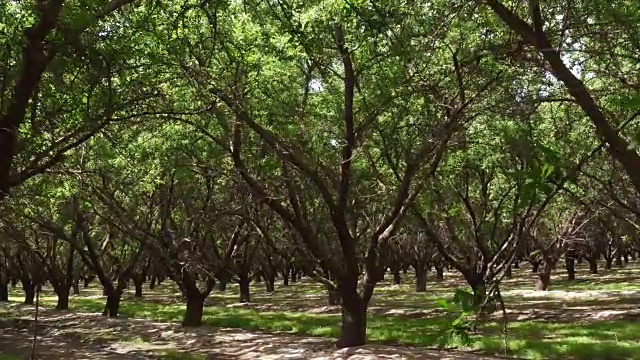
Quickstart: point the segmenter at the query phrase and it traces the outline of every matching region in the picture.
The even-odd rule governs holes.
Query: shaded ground
[[[418,348],[376,345],[340,350],[336,350],[329,339],[245,331],[237,329],[214,329],[206,327],[186,330],[173,323],[155,322],[138,319],[107,319],[96,314],[72,312],[59,312],[42,309],[39,324],[38,359],[178,359],[301,359],[351,359],[438,359],[465,360],[496,359],[491,357],[455,352],[438,351]],[[27,359],[31,352],[34,324],[31,319],[34,308],[13,304],[1,304],[4,319],[0,322],[0,348],[5,353]]]
[[[168,282],[152,291],[145,288],[143,300],[133,298],[131,289],[125,294],[120,313],[131,320],[106,320],[97,315],[45,312],[43,353],[58,357],[55,341],[64,341],[67,347],[76,349],[75,358],[115,358],[212,359],[245,358],[340,359],[363,355],[335,351],[331,342],[339,334],[340,307],[326,305],[327,297],[322,285],[306,280],[286,288],[277,283],[275,293],[265,293],[264,284],[252,284],[252,304],[238,304],[237,286],[231,284],[225,293],[215,292],[208,298],[203,321],[209,328],[186,331],[177,326],[184,312],[184,305],[177,289]],[[519,269],[502,286],[510,322],[509,354],[532,359],[640,359],[640,266],[631,263],[627,268],[602,271],[600,275],[590,275],[585,267],[578,267],[578,281],[568,282],[562,272],[554,274],[549,292],[532,291],[536,276],[527,269]],[[443,337],[451,322],[435,305],[435,300],[451,297],[454,288],[467,286],[459,276],[447,273],[443,282],[429,282],[427,293],[415,293],[411,274],[403,276],[403,285],[393,285],[386,281],[377,288],[370,308],[368,320],[368,338],[376,344],[405,344],[430,347],[461,347],[460,342]],[[488,354],[502,354],[505,347],[498,322],[490,322],[483,325],[467,347]],[[30,346],[30,322],[12,322],[1,325],[0,352],[9,343],[24,357]],[[71,299],[71,308],[88,313],[99,313],[105,304],[99,288],[95,285]],[[440,352],[415,354],[418,348],[375,345],[358,351],[375,351],[379,359],[396,354],[398,358],[443,358]],[[55,306],[55,295],[46,286],[42,294],[42,305],[49,307]],[[11,289],[11,300],[20,301],[23,294],[17,289]],[[5,318],[14,319],[14,313],[14,308],[5,308]]]

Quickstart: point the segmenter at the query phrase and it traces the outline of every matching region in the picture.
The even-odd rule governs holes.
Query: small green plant
[[[436,300],[436,305],[445,311],[449,320],[449,327],[446,332],[449,342],[459,341],[464,345],[470,345],[472,342],[471,334],[475,331],[478,320],[494,312],[496,308],[494,299],[490,299],[485,302],[484,296],[481,296],[460,288],[454,290],[453,300],[441,299]]]

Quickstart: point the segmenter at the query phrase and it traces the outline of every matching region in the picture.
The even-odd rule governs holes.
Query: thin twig
[[[35,310],[34,329],[34,333],[32,346],[30,360],[35,360],[36,358],[37,337],[38,327],[39,304],[40,292],[40,288],[37,284],[36,287],[36,295]]]

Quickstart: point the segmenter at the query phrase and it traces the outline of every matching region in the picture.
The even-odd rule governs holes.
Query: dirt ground
[[[169,358],[161,354],[168,352],[174,353],[173,359],[181,358],[176,354],[199,356],[209,359],[238,359],[242,360],[257,359],[273,360],[280,359],[312,359],[316,360],[343,359],[357,360],[374,359],[424,359],[463,360],[498,359],[473,354],[416,348],[375,345],[338,350],[333,345],[332,341],[327,339],[244,331],[236,329],[214,329],[205,327],[187,330],[175,324],[133,319],[107,319],[99,315],[69,311],[61,312],[41,308],[38,326],[37,359],[119,359],[124,360]],[[10,303],[0,305],[0,352],[28,359],[31,353],[34,332],[33,307]]]

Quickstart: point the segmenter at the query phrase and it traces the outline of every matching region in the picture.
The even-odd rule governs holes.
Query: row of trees
[[[365,343],[367,305],[386,272],[413,266],[421,289],[431,266],[440,275],[444,266],[460,271],[479,301],[492,294],[517,261],[530,260],[539,274],[538,288],[547,289],[551,272],[564,255],[568,269],[579,256],[589,261],[636,255],[640,159],[636,149],[638,93],[638,37],[632,25],[640,19],[639,10],[626,1],[577,3],[527,1],[425,2],[310,1],[152,1],[114,0],[106,4],[51,0],[32,4],[11,2],[0,6],[2,40],[0,144],[1,243],[0,290],[12,277],[20,279],[28,298],[37,284],[49,280],[61,299],[57,308],[66,309],[70,290],[80,277],[98,277],[108,298],[104,314],[116,316],[122,292],[131,280],[138,289],[147,277],[168,277],[178,285],[188,303],[183,325],[200,325],[204,301],[217,283],[239,282],[242,301],[249,301],[248,284],[257,273],[271,286],[276,275],[304,274],[322,283],[343,309],[340,347]]]

